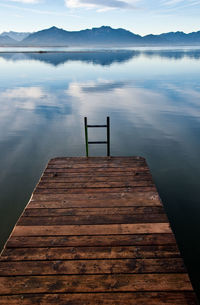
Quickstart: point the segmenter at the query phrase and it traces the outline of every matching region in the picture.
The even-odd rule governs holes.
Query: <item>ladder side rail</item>
[[[87,121],[87,117],[84,117],[85,132],[85,136],[86,150],[86,156],[88,157],[89,156],[88,141],[88,130]]]
[[[107,156],[110,156],[110,117],[107,117]]]

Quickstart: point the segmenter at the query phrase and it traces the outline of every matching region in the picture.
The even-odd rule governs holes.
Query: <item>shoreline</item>
[[[64,54],[62,53],[69,54],[73,54],[100,53],[106,53],[104,52],[111,53],[129,52],[150,51],[185,51],[185,52],[193,50],[200,51],[200,45],[198,48],[193,46],[189,46],[191,47],[166,47],[168,48],[160,47],[150,47],[142,47],[132,48],[112,49],[96,49],[76,50],[27,50],[1,50],[1,46],[0,49],[0,54],[5,54],[3,53],[12,54],[16,53],[18,54],[22,53],[27,54],[35,53],[36,54]]]

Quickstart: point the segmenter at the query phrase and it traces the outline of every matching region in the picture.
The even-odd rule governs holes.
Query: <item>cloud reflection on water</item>
[[[81,82],[70,83],[69,88],[65,92],[75,100],[81,102],[75,104],[76,106],[75,112],[83,116],[88,114],[94,117],[103,111],[103,109],[106,115],[106,111],[124,113],[135,122],[135,117],[146,118],[152,115],[159,116],[165,113],[170,113],[174,116],[175,115],[190,116],[200,118],[200,105],[199,101],[200,97],[200,90],[188,88],[187,87],[183,89],[181,85],[178,87],[171,84],[160,83],[160,90],[156,87],[148,88],[141,87],[141,83],[133,82],[117,82],[105,80],[100,80],[96,82],[79,83]],[[181,99],[181,103],[176,103],[176,101],[170,98],[169,91]],[[151,123],[154,125],[155,121]]]
[[[67,89],[63,88],[52,90],[42,87],[18,87],[11,89],[7,89],[0,92],[0,103],[1,111],[0,115],[1,119],[5,118],[12,117],[11,126],[18,119],[18,115],[23,116],[22,123],[26,122],[26,117],[31,116],[36,116],[46,117],[47,120],[55,119],[60,116],[65,115],[71,115],[79,117],[88,116],[94,120],[98,120],[99,115],[106,116],[107,113],[123,115],[135,125],[147,122],[154,128],[161,128],[160,120],[156,127],[156,120],[166,114],[171,114],[171,116],[189,116],[199,120],[200,116],[200,88],[184,88],[180,86],[168,83],[164,85],[160,83],[160,89],[156,88],[147,88],[141,87],[141,83],[133,82],[124,82],[105,80],[101,79],[97,81],[81,82],[70,82]],[[171,95],[176,96],[176,100],[172,99]],[[25,124],[31,124],[30,119]],[[181,103],[176,101],[180,99]],[[3,123],[1,120],[0,126]]]

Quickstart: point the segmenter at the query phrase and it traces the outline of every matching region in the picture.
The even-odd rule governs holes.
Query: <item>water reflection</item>
[[[10,107],[16,110],[28,110],[33,113],[36,113],[41,115],[50,116],[56,116],[59,114],[69,114],[72,112],[70,103],[66,103],[66,95],[62,94],[62,92],[57,91],[48,91],[41,87],[17,87],[19,88],[8,89],[0,93],[0,100],[4,101],[5,108],[2,106],[0,117],[7,117],[7,113],[4,113],[4,111],[10,111]],[[21,120],[22,122],[25,120]]]
[[[20,53],[22,52],[14,53],[5,53],[1,52],[0,57],[7,61],[12,61],[12,62],[32,60],[33,61],[38,61],[57,66],[64,64],[71,61],[79,61],[87,63],[91,63],[95,65],[109,66],[115,63],[124,63],[132,59],[136,59],[140,56],[144,56],[148,58],[153,58],[157,57],[161,58],[179,60],[186,58],[200,60],[200,50],[171,50],[114,50],[86,52],[85,51],[63,52],[54,52],[52,51],[48,52],[44,51],[38,52],[28,52]]]
[[[195,89],[187,88],[183,89],[181,85],[177,86],[166,84],[161,81],[159,85],[160,89],[156,86],[156,87],[147,88],[141,87],[141,83],[133,82],[121,82],[107,81],[103,81],[82,83],[70,83],[69,88],[65,92],[75,100],[81,101],[81,103],[76,104],[72,103],[74,112],[81,116],[89,115],[94,120],[98,120],[99,115],[102,111],[107,112],[114,112],[118,114],[123,114],[126,116],[126,120],[130,120],[132,124],[143,127],[148,125],[157,130],[162,129],[166,131],[164,132],[172,135],[170,137],[181,138],[174,134],[174,126],[169,124],[167,131],[162,127],[164,126],[161,122],[161,117],[168,114],[174,117],[177,116],[185,118],[185,116],[190,117],[199,121],[200,119],[200,87]],[[176,103],[170,96],[176,96]],[[163,90],[164,84],[165,86],[165,90]],[[181,103],[177,102],[179,99]]]
[[[70,61],[79,61],[87,63],[91,63],[95,65],[109,66],[114,63],[122,63],[127,61],[139,55],[139,52],[135,51],[121,50],[123,51],[110,51],[104,52],[100,51],[90,52],[75,52],[57,53],[51,52],[45,53],[47,52],[39,53],[17,53],[19,54],[13,53],[0,53],[0,57],[8,61],[34,60],[57,66],[61,65]]]
[[[200,233],[199,221],[200,213],[199,201],[200,195],[199,185],[200,167],[199,163],[200,141],[200,118],[199,51],[188,51],[178,52],[171,51],[166,53],[162,51],[134,53],[115,52],[88,54],[30,54],[0,54],[0,61],[0,94],[0,224],[1,246],[5,240],[27,202],[48,160],[52,157],[65,155],[70,156],[84,155],[84,140],[83,117],[87,116],[90,122],[98,124],[104,122],[107,115],[111,116],[111,154],[116,155],[141,155],[146,157],[152,171],[154,179],[164,202],[168,215],[196,287],[198,290],[200,269],[199,256],[200,246],[198,242],[198,237]],[[94,146],[91,150],[92,155],[101,155],[105,153],[104,148]],[[90,136],[101,140],[105,136],[102,131],[91,131]],[[44,66],[43,62],[52,63]],[[171,61],[175,58],[183,60]],[[162,60],[164,54],[166,61]]]
[[[184,58],[187,59],[195,59],[199,60],[200,58],[200,50],[185,50],[187,51],[180,50],[174,51],[176,50],[160,50],[156,51],[148,50],[149,51],[145,51],[142,53],[146,55],[144,56],[153,57],[157,56],[161,58],[172,59],[179,60]]]

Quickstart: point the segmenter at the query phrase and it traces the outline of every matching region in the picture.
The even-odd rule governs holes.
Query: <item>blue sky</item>
[[[156,34],[164,32],[175,31],[179,30],[187,33],[200,30],[200,0],[0,0],[0,32],[11,30],[18,31],[26,31],[31,32],[54,26],[70,30],[77,30],[108,25],[117,28],[121,27],[142,35],[152,33]]]

